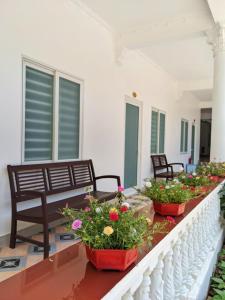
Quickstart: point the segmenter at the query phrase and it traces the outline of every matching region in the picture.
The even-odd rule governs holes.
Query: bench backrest
[[[32,199],[32,197],[20,197],[21,192],[28,190],[44,191],[48,195],[50,195],[68,191],[88,186],[94,186],[94,181],[95,175],[92,160],[82,160],[80,161],[61,162],[51,163],[36,164],[22,165],[9,165],[7,166],[10,184],[11,194],[13,200],[19,202]]]
[[[166,155],[162,154],[163,155],[151,155],[151,157],[154,173],[157,170],[163,169],[167,168],[167,163],[168,165]]]

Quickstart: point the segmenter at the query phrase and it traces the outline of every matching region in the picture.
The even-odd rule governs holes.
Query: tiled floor
[[[18,272],[31,266],[37,263],[43,259],[43,249],[34,245],[28,243],[18,242],[15,249],[12,249],[7,246],[0,248],[0,282],[12,276]],[[50,255],[59,251],[71,245],[80,242],[73,234],[67,232],[65,226],[59,226],[51,230],[49,235],[51,248],[50,251]],[[40,234],[36,234],[32,238],[42,241],[44,235]]]

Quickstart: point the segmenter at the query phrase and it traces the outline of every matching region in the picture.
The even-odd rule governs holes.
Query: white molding
[[[100,24],[99,25],[103,26],[107,31],[113,35],[115,35],[115,32],[113,28],[102,18],[92,9],[87,5],[81,1],[79,0],[70,0],[72,3],[76,5],[84,12],[96,22]]]
[[[214,24],[212,19],[210,15],[207,10],[203,10],[196,13],[187,14],[179,15],[175,17],[170,18],[151,23],[141,27],[136,27],[132,29],[121,34],[121,39],[123,44],[127,47],[131,49],[138,49],[147,47],[153,44],[177,40],[182,39],[189,38],[194,35],[200,35],[207,30],[211,29]]]

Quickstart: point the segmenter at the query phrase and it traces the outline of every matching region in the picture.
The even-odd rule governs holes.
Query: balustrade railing
[[[223,229],[220,222],[220,202],[218,192],[221,188],[221,184],[215,189],[202,201],[162,240],[102,299],[105,300],[195,300],[202,300],[206,298],[209,280],[215,263],[217,254],[222,245],[223,235]]]

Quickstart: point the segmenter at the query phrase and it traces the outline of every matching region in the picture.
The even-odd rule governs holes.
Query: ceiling
[[[212,90],[210,89],[204,89],[200,90],[196,90],[191,92],[201,101],[208,102],[212,101]]]
[[[188,39],[174,41],[163,44],[156,44],[146,48],[142,49],[143,52],[154,60],[158,64],[162,66],[165,70],[178,80],[186,81],[193,80],[199,80],[211,78],[213,74],[213,56],[212,51],[210,47],[206,42],[205,36],[200,36],[198,37],[192,37]]]
[[[89,8],[109,25],[116,34],[118,41],[124,48],[141,50],[144,54],[153,60],[178,81],[192,81],[211,80],[213,76],[213,57],[211,47],[207,42],[205,32],[214,26],[214,21],[210,10],[206,0],[131,0],[76,0]],[[206,101],[210,98],[206,91],[201,90],[198,94],[195,90],[195,95],[202,101]]]

